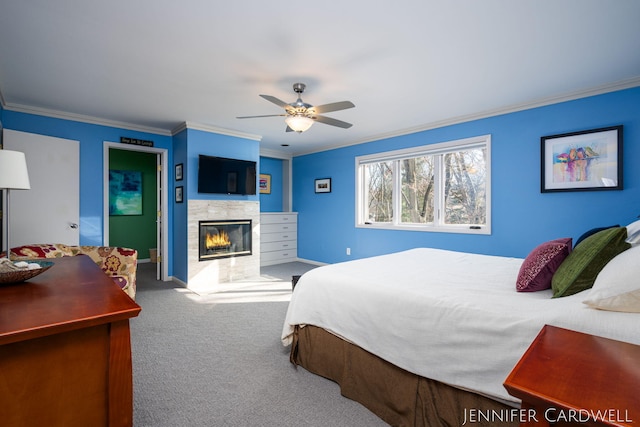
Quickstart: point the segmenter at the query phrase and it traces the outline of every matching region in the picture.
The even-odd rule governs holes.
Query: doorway
[[[138,250],[140,259],[149,259],[156,262],[156,280],[168,281],[168,264],[165,256],[168,252],[167,188],[167,150],[119,143],[104,142],[104,245],[114,245],[126,235],[126,224],[140,231],[140,238],[135,246]],[[109,203],[110,168],[112,164],[122,165],[128,174],[133,171],[143,174],[144,191],[141,195],[141,207],[145,209],[137,215],[132,216],[112,215]],[[130,161],[124,161],[128,156]],[[153,235],[155,229],[155,239]]]

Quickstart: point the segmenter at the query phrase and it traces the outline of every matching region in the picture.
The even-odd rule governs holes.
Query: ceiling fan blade
[[[315,116],[314,119],[315,121],[329,125],[335,126],[346,129],[351,127],[353,125],[352,124],[325,116]]]
[[[259,96],[283,108],[287,107],[288,105],[287,103],[273,96],[260,94]]]
[[[350,101],[341,101],[343,102],[338,102],[316,106],[309,108],[315,111],[315,113],[320,114],[328,112],[337,111],[352,108],[356,106]]]
[[[287,125],[286,130],[284,131],[289,132],[294,132],[294,130],[290,127]]]
[[[238,119],[254,118],[271,117],[283,117],[287,115],[285,114],[278,114],[274,115],[263,115],[249,116],[235,117]]]

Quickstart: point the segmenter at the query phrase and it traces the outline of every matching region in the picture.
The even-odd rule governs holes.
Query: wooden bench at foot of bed
[[[410,373],[320,328],[313,326],[295,327],[290,357],[292,363],[299,365],[311,372],[334,381],[340,385],[342,395],[362,404],[386,422],[393,426],[422,427],[471,425],[476,426],[519,426],[519,419],[512,414],[519,409],[483,396]],[[498,417],[504,417],[507,422],[500,422]]]

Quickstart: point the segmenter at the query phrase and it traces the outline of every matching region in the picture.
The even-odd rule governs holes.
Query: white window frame
[[[385,152],[355,157],[356,185],[356,212],[355,225],[358,228],[405,230],[487,235],[491,234],[491,135],[484,135],[474,137]],[[400,212],[401,206],[400,196],[401,184],[398,172],[399,160],[410,157],[437,155],[474,148],[486,148],[486,225],[459,225],[443,223],[443,217],[440,213],[444,211],[443,189],[438,185],[434,194],[435,216],[432,224],[409,224],[400,222],[400,216],[394,214],[392,222],[376,223],[368,222],[365,216],[365,209],[366,181],[364,175],[364,165],[377,162],[394,161],[393,170],[394,177],[393,188],[393,212]],[[442,182],[443,172],[442,163],[438,161],[434,172],[438,181]]]

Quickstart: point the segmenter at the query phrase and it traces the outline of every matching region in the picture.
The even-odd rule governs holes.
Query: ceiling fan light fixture
[[[307,130],[311,127],[314,122],[314,120],[310,118],[303,115],[289,115],[285,120],[286,124],[295,132],[301,133]]]

